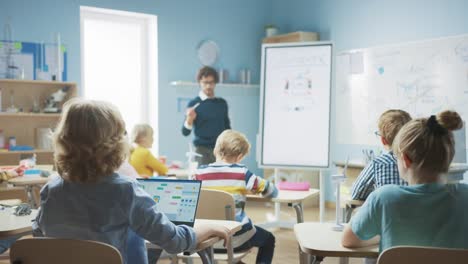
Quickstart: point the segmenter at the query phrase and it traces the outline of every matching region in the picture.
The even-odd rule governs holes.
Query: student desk
[[[34,176],[25,176],[13,178],[9,180],[8,179],[8,183],[18,187],[23,187],[26,191],[28,197],[28,201],[32,208],[37,208],[38,204],[38,202],[34,194],[34,189],[36,188],[40,188],[53,178],[58,176],[56,176],[52,175],[48,177]]]
[[[206,264],[210,264],[214,263],[213,250],[213,245],[217,243],[220,239],[216,237],[212,237],[198,244],[195,252],[200,256],[202,263]],[[221,220],[217,220],[195,219],[195,227],[200,224],[207,225],[220,225],[225,227],[229,229],[232,235],[238,231],[241,230],[242,226],[241,222]],[[160,247],[147,241],[146,245],[148,249],[149,248],[160,249]],[[191,253],[193,252],[188,252]]]
[[[278,196],[274,198],[266,197],[259,195],[247,195],[247,200],[260,201],[269,201],[277,203],[281,203],[286,204],[291,207],[295,210],[297,219],[297,223],[301,223],[304,222],[303,206],[302,205],[303,201],[318,195],[320,191],[317,189],[309,189],[309,191],[296,191],[282,190],[278,190]]]
[[[266,198],[259,195],[247,195],[247,199],[250,200],[260,201],[265,200],[271,201],[277,203],[281,203],[286,204],[290,207],[294,208],[296,215],[297,219],[297,223],[303,223],[304,221],[303,205],[302,204],[304,200],[314,197],[319,195],[320,191],[316,189],[309,189],[309,191],[298,191],[278,190],[278,196],[274,198]],[[300,263],[303,264],[307,263],[307,256],[301,252],[299,248],[299,255]],[[273,224],[273,225],[277,224],[281,227],[288,227],[286,222],[284,225],[279,219],[275,219],[279,222]],[[270,223],[263,225],[260,224],[260,226],[268,227]]]
[[[33,208],[37,208],[38,204],[34,195],[34,190],[37,186],[37,188],[41,188],[41,186],[45,184],[51,179],[53,175],[46,177],[42,177],[38,175],[25,175],[27,176],[16,177],[9,180],[8,179],[8,183],[16,187],[21,187],[25,189],[28,198],[28,202]],[[34,169],[38,169],[48,171],[52,173],[53,165],[36,165]],[[0,166],[0,168],[6,168],[6,167],[10,168],[16,166]]]
[[[34,220],[37,214],[38,210],[32,210],[32,213],[29,215],[21,216],[17,216],[13,214],[14,210],[13,208],[5,208],[0,210],[0,239],[3,239],[14,236],[31,234],[32,230],[32,220]]]
[[[174,176],[179,179],[188,179],[189,175],[189,170],[187,169],[174,169],[170,168],[167,174],[170,176]]]
[[[452,163],[449,168],[449,171],[447,175],[447,181],[450,183],[458,182],[463,180],[463,175],[468,169],[468,163]],[[366,165],[362,162],[358,161],[349,161],[346,176],[348,177],[346,181],[342,186],[347,186],[351,187],[352,185]],[[337,168],[338,167],[341,172],[343,171],[346,162],[338,161],[333,162]]]
[[[332,227],[335,223],[328,223],[308,222],[306,223],[295,224],[294,229],[295,235],[302,251],[314,257],[314,260],[310,263],[317,264],[322,262],[325,257],[340,257],[340,263],[347,263],[347,258],[351,257],[358,258],[377,258],[379,254],[379,246],[375,245],[367,247],[352,249],[346,248],[341,245],[342,231],[333,231]]]

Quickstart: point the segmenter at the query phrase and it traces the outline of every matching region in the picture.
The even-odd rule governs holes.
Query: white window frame
[[[146,52],[147,56],[143,56],[142,61],[142,97],[147,99],[141,103],[143,116],[141,122],[150,124],[153,128],[154,132],[154,142],[152,150],[157,156],[159,152],[158,106],[158,79],[158,43],[157,38],[158,34],[157,25],[157,16],[153,15],[131,12],[109,9],[100,8],[85,6],[80,6],[80,26],[81,68],[81,82],[82,88],[79,92],[79,96],[86,96],[84,63],[85,61],[84,56],[85,52],[84,41],[84,21],[87,19],[100,19],[108,21],[127,22],[140,23],[147,34],[143,34],[142,50]]]

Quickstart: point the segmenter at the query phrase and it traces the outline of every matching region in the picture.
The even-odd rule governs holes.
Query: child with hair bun
[[[454,248],[468,248],[468,215],[466,211],[468,207],[468,186],[464,184],[447,184],[444,176],[448,171],[455,153],[455,145],[452,131],[462,128],[463,123],[458,113],[451,111],[443,111],[436,116],[414,119],[403,126],[397,135],[392,146],[393,152],[397,159],[400,176],[408,182],[409,186],[386,185],[371,193],[362,207],[352,219],[343,234],[342,243],[344,247],[359,247],[377,243],[380,236],[380,251],[396,246],[420,246]]]

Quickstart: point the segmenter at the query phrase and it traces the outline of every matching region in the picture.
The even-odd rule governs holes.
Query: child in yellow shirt
[[[136,145],[132,151],[130,158],[130,164],[133,166],[140,176],[147,178],[153,176],[155,171],[158,175],[166,175],[169,169],[161,162],[157,158],[153,156],[149,149],[152,147],[153,141],[153,130],[150,125],[144,124],[138,124],[133,128],[132,134],[131,141]]]

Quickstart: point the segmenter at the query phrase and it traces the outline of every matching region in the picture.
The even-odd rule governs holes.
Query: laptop
[[[138,179],[138,182],[141,188],[145,190],[154,200],[157,204],[157,207],[159,211],[164,213],[170,220],[172,222],[177,225],[185,225],[193,227],[197,210],[201,186],[201,181],[195,180],[185,180],[163,179],[153,179]]]

